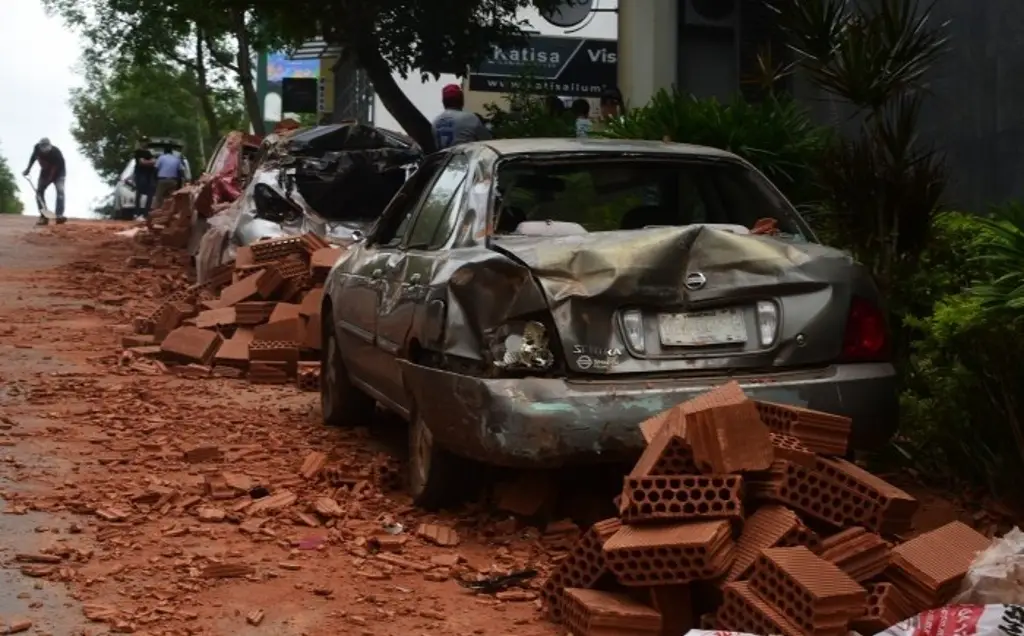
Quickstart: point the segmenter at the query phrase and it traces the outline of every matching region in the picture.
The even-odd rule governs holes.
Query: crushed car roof
[[[736,155],[716,148],[687,144],[658,141],[581,138],[519,138],[492,140],[472,143],[467,145],[479,145],[488,147],[500,155],[540,153],[608,152],[618,153],[661,154],[739,159]]]

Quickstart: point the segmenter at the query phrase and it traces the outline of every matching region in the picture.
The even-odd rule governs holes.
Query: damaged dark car
[[[423,154],[411,139],[400,134],[363,124],[348,123],[312,127],[269,136],[263,140],[244,190],[229,208],[209,220],[197,252],[201,280],[218,265],[232,260],[236,249],[264,239],[297,236],[310,232],[340,244],[350,243],[372,225],[421,159]]]
[[[470,143],[425,158],[372,228],[331,271],[325,291],[321,396],[325,422],[335,425],[366,423],[377,403],[410,421],[409,487],[418,504],[438,505],[465,476],[463,461],[472,460],[505,467],[547,467],[634,459],[644,445],[638,423],[718,384],[736,379],[750,396],[853,417],[852,446],[860,450],[886,443],[899,419],[896,382],[880,295],[868,271],[843,252],[821,245],[795,209],[761,173],[729,152],[680,144],[577,139],[522,139]]]

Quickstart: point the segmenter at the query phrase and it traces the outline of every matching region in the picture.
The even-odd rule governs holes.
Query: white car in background
[[[129,220],[134,218],[137,214],[135,197],[136,193],[134,185],[129,182],[133,176],[135,168],[135,160],[133,155],[128,161],[120,176],[113,193],[114,212],[113,218],[117,220]],[[162,154],[164,147],[171,146],[176,155],[181,156],[185,144],[179,140],[171,138],[151,138],[145,146],[157,157]],[[193,180],[187,159],[183,157],[184,175],[184,183]]]

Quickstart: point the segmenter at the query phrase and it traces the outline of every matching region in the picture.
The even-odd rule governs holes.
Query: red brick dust
[[[43,513],[52,531],[39,533],[41,563],[18,564],[24,574],[66,585],[86,609],[80,619],[84,629],[170,635],[247,633],[254,625],[275,635],[394,634],[557,634],[559,629],[540,614],[539,588],[558,549],[549,549],[537,530],[501,523],[481,514],[429,515],[413,507],[405,495],[389,488],[380,477],[381,450],[365,429],[333,430],[321,425],[317,396],[291,387],[252,386],[244,381],[219,378],[189,379],[168,375],[160,362],[119,350],[121,337],[132,335],[132,317],[149,315],[186,284],[181,254],[116,236],[125,223],[75,222],[30,233],[18,265],[0,261],[0,278],[9,292],[0,308],[0,344],[13,353],[0,362],[0,439],[8,460],[0,464],[7,514]],[[454,580],[528,568],[539,570],[541,575],[505,596],[473,595]],[[458,537],[441,545],[414,532],[423,523],[452,530]],[[326,469],[299,474],[312,450],[327,454]],[[259,302],[260,288],[239,291],[239,301]],[[193,455],[195,463],[186,460],[186,451],[209,447],[219,452]]]

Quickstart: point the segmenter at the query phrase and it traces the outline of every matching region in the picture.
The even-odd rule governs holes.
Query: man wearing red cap
[[[456,84],[450,84],[443,87],[442,92],[442,103],[444,107],[444,111],[434,119],[432,126],[438,151],[443,149],[466,142],[491,139],[490,132],[483,123],[475,114],[463,111],[464,97],[461,87]]]

